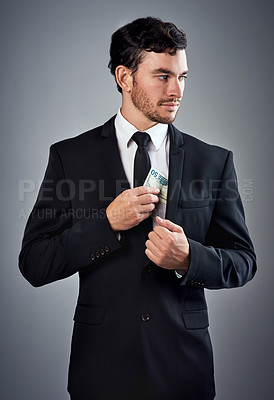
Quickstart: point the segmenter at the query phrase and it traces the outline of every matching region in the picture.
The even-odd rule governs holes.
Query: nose
[[[170,97],[182,98],[184,90],[185,85],[184,78],[182,81],[175,77],[173,78],[175,79],[171,79],[168,86],[168,91],[167,95]]]

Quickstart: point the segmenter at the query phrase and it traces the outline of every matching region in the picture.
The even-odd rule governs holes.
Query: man
[[[122,105],[118,113],[103,125],[76,137],[54,144],[51,148],[48,167],[37,200],[26,227],[19,263],[22,272],[32,285],[39,286],[79,273],[80,283],[72,343],[68,388],[72,400],[146,399],[165,400],[212,400],[215,396],[212,350],[208,330],[208,319],[204,288],[215,289],[242,286],[255,276],[256,264],[254,250],[245,224],[242,204],[238,192],[231,152],[216,146],[212,146],[179,131],[172,125],[182,100],[187,72],[186,35],[174,25],[150,17],[138,19],[116,31],[112,37],[109,66],[115,77],[118,89],[122,94]],[[168,187],[167,196],[164,187],[167,181]],[[147,182],[161,182],[154,186]]]

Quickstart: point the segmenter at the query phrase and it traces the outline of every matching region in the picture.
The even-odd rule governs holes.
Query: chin
[[[170,124],[174,122],[176,118],[176,115],[169,115],[171,116],[163,117],[162,120],[163,122],[162,123]]]
[[[159,115],[151,116],[150,115],[149,119],[154,122],[159,123],[165,124],[169,124],[173,123],[176,117],[176,115],[163,116]]]
[[[162,114],[161,119],[167,122],[164,123],[173,123],[176,118],[178,111],[177,109],[176,112],[171,112],[173,111],[168,112],[168,114],[163,115]]]

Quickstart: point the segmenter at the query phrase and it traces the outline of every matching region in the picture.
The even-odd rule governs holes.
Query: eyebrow
[[[161,73],[169,75],[177,75],[172,71],[167,69],[161,68],[157,69],[152,70],[153,75],[154,74]],[[188,70],[185,71],[178,75],[185,75],[190,71]]]

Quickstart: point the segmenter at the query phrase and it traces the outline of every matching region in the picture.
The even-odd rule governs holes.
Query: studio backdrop
[[[18,257],[25,224],[34,203],[46,167],[50,144],[81,133],[101,124],[117,112],[122,99],[108,70],[110,36],[117,28],[136,18],[150,15],[173,22],[187,33],[188,41],[187,54],[190,71],[181,108],[175,123],[179,129],[200,139],[232,150],[248,227],[258,255],[258,272],[254,280],[244,287],[230,290],[206,291],[210,318],[210,331],[214,347],[217,400],[267,400],[274,398],[273,377],[273,337],[274,331],[273,308],[273,147],[273,1],[179,0],[99,1],[85,0],[0,0],[1,79],[1,252],[1,326],[0,331],[1,377],[0,398],[7,400],[67,400],[66,386],[72,328],[72,322],[78,287],[77,276],[39,288],[33,288],[22,277],[18,268]]]

